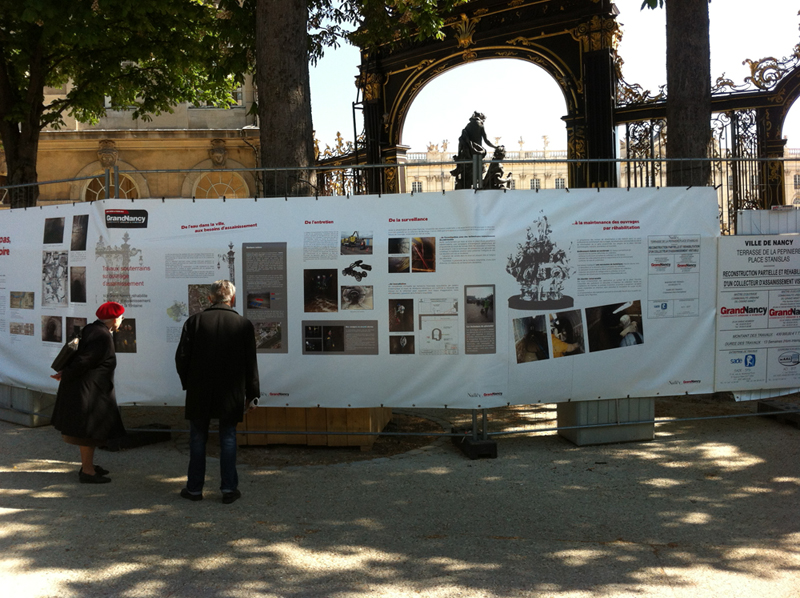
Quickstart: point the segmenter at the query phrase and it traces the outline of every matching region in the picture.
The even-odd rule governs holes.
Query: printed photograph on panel
[[[75,251],[86,251],[89,216],[88,215],[77,215],[73,216],[71,237],[70,250]]]
[[[412,335],[396,335],[389,337],[390,346],[389,349],[390,354],[415,354],[415,337]]]
[[[341,255],[371,255],[373,251],[373,235],[372,231],[354,231],[351,233],[342,231],[340,243],[341,247]]]
[[[71,339],[80,334],[81,329],[87,325],[87,318],[73,317],[66,317],[66,340]]]
[[[401,254],[408,255],[410,252],[411,243],[409,238],[388,238],[388,254]]]
[[[585,353],[585,342],[583,336],[583,324],[580,310],[571,310],[549,315],[553,358],[576,355]]]
[[[277,349],[281,348],[281,322],[253,322],[255,330],[256,342],[256,348],[261,350],[270,349]]]
[[[35,292],[19,291],[10,291],[10,307],[17,309],[34,309]]]
[[[59,343],[63,343],[63,329],[62,318],[59,316],[41,316],[42,336],[42,341],[46,342]]]
[[[408,273],[410,270],[410,259],[407,257],[388,257],[388,273]]]
[[[364,263],[363,260],[357,260],[352,263],[341,271],[343,276],[353,277],[356,282],[360,282],[363,278],[366,278],[372,269],[372,265]]]
[[[34,323],[10,322],[10,326],[9,330],[10,334],[16,335],[29,336],[34,336]]]
[[[339,352],[344,351],[344,326],[323,326],[322,346],[323,352]]]
[[[119,330],[114,335],[114,342],[116,353],[137,353],[136,328],[136,320],[133,318],[125,318],[120,326]]]
[[[306,352],[322,352],[322,326],[304,326],[304,344]]]
[[[419,339],[420,337],[419,355],[457,355],[459,348],[459,331],[457,314],[420,314]]]
[[[87,299],[86,288],[86,266],[80,266],[78,267],[70,267],[70,297],[69,299],[71,303],[86,303]]]
[[[336,269],[308,269],[304,271],[304,312],[338,312],[338,273]]]
[[[465,316],[467,324],[481,324],[494,322],[494,316],[495,312],[494,307],[495,292],[494,285],[475,286],[467,285],[465,288],[466,305]]]
[[[587,333],[590,352],[600,351],[617,348],[639,345],[644,344],[644,335],[641,305],[640,300],[595,307],[585,309],[586,315]]]
[[[250,309],[263,309],[268,310],[271,306],[271,293],[268,291],[260,291],[256,292],[247,292],[247,307]]]
[[[68,273],[68,252],[64,251],[44,251],[42,262],[42,306],[66,306],[68,301],[67,297]]]
[[[518,318],[513,320],[513,326],[515,345],[516,361],[518,364],[549,359],[549,351],[547,337],[547,323],[544,314],[539,316]]]
[[[211,306],[211,302],[208,298],[211,293],[211,284],[190,284],[188,287],[188,304],[189,316],[202,312],[205,309]]]
[[[436,241],[435,237],[420,237],[412,239],[412,261],[411,259],[412,272],[436,272]]]
[[[44,225],[43,244],[59,244],[63,242],[65,221],[64,216],[59,218],[46,218]]]
[[[343,286],[341,289],[341,306],[342,310],[374,310],[373,295],[373,286]]]
[[[389,299],[389,330],[392,332],[414,332],[414,308],[413,299]]]

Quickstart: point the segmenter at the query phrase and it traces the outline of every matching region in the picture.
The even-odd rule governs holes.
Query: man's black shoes
[[[236,491],[223,493],[222,498],[222,502],[225,504],[230,504],[234,502],[242,496],[241,492],[237,489]]]
[[[180,496],[185,499],[192,501],[202,501],[203,497],[202,493],[198,494],[193,494],[189,492],[187,488],[183,488],[180,492]]]

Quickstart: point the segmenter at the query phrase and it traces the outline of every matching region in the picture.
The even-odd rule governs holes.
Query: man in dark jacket
[[[184,325],[176,356],[176,367],[183,387],[186,391],[185,416],[190,422],[190,457],[187,486],[181,491],[181,497],[195,501],[201,500],[205,474],[206,446],[210,419],[219,419],[221,488],[224,504],[232,503],[240,497],[236,467],[236,426],[242,420],[248,405],[260,395],[254,327],[251,322],[237,313],[231,306],[235,298],[235,287],[229,280],[220,280],[211,285],[211,307],[190,317]]]

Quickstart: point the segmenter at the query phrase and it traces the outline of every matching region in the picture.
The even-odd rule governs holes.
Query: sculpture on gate
[[[504,172],[500,161],[506,157],[505,147],[500,145],[495,147],[494,153],[492,157],[492,161],[489,165],[485,176],[483,179],[482,188],[487,189],[506,189],[510,188],[511,178],[512,173],[510,172],[504,176]]]
[[[458,143],[458,154],[453,158],[457,162],[470,162],[466,164],[459,164],[451,173],[455,178],[455,189],[467,189],[473,187],[473,175],[474,171],[473,160],[475,156],[479,156],[482,161],[486,154],[483,143],[494,149],[497,147],[488,140],[484,127],[485,115],[479,112],[475,111],[462,131]],[[477,174],[480,181],[483,177],[482,167],[481,172]]]

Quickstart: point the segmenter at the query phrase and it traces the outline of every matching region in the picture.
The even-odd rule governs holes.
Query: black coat
[[[255,332],[252,323],[225,304],[218,303],[191,317],[185,322],[175,358],[177,370],[183,387],[186,391],[185,416],[188,420],[211,418],[220,419],[227,422],[242,422],[246,402],[260,396],[259,378],[256,356]]]
[[[125,431],[116,401],[114,385],[114,372],[116,365],[115,349],[112,335],[108,327],[102,321],[98,320],[83,328],[80,342],[76,354],[63,371],[51,420],[52,425],[64,435],[103,441],[123,436]]]

